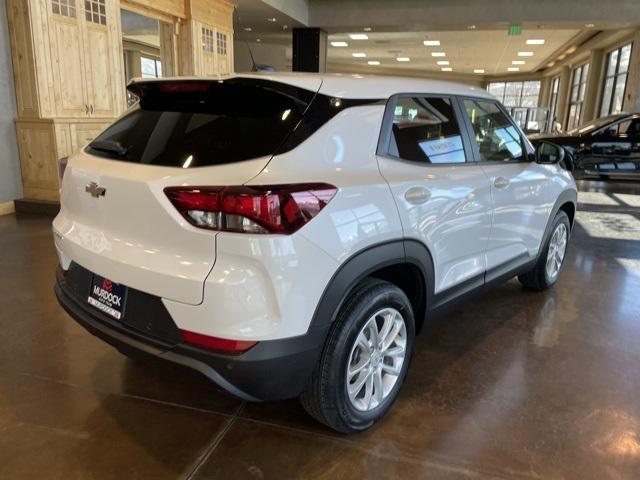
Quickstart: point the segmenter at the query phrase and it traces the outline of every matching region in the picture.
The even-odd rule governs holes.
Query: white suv
[[[453,300],[516,275],[525,286],[542,290],[558,279],[576,209],[576,186],[563,165],[562,149],[543,142],[535,151],[501,105],[481,88],[420,79],[306,74],[250,74],[225,77],[136,81],[128,87],[141,100],[83,150],[62,163],[61,211],[52,225],[60,263],[55,290],[61,305],[85,328],[129,355],[144,354],[195,368],[232,394],[247,400],[273,400],[300,396],[308,413],[342,433],[363,430],[384,415],[399,392],[411,358],[415,335]]]

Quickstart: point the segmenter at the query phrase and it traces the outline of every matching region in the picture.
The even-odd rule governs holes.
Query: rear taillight
[[[58,168],[59,178],[61,182],[62,182],[67,165],[68,161],[68,157],[63,157],[58,160]]]
[[[225,187],[168,187],[163,190],[172,203],[189,223],[197,227],[221,231],[260,234],[291,234],[303,226],[318,214],[334,196],[337,190],[333,185],[320,183],[301,184]]]
[[[232,340],[219,338],[184,330],[181,330],[180,333],[183,340],[186,343],[196,346],[228,353],[241,353],[245,352],[257,344],[255,341],[250,341]]]

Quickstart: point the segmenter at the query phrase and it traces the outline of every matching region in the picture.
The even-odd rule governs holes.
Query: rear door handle
[[[428,188],[420,186],[415,186],[410,188],[405,192],[404,196],[406,201],[414,205],[418,205],[426,203],[431,197],[431,192]]]
[[[499,189],[503,189],[509,186],[509,180],[503,177],[497,177],[494,181],[494,186]]]

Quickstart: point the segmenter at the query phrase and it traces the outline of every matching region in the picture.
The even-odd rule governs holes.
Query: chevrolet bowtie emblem
[[[94,182],[90,182],[85,188],[85,192],[89,193],[92,197],[97,198],[101,196],[105,196],[106,192],[105,188],[101,187],[96,183]]]

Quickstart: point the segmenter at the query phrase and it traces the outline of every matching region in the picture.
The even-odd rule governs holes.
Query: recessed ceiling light
[[[245,26],[244,31],[251,32],[252,30],[252,28],[250,27],[246,27]]]
[[[409,62],[410,60],[410,58],[408,57],[398,57],[395,59],[399,62]]]
[[[549,68],[554,66],[555,64],[555,62],[550,62],[545,66],[549,67]]]
[[[543,39],[528,39],[526,42],[527,45],[543,45],[545,42],[545,40]]]
[[[510,63],[512,63],[512,65],[523,65],[527,63],[523,60],[514,60]]]
[[[336,47],[348,47],[348,43],[344,41],[332,41],[331,44],[331,46]]]
[[[360,52],[359,52],[352,53],[352,56],[358,58],[364,58],[366,57],[366,53]]]
[[[440,46],[440,44],[441,44],[439,40],[424,40],[423,43],[426,46]]]
[[[273,23],[274,23],[278,20],[274,17],[270,17],[272,18],[267,18],[267,21]]]
[[[431,55],[433,57],[445,57],[446,55],[446,53],[444,52],[432,52]]]
[[[585,27],[588,28],[594,28],[595,26],[596,25],[592,23],[589,23],[585,24]]]
[[[367,62],[369,65],[380,65],[380,61],[379,61],[372,60]]]
[[[474,69],[473,72],[477,74],[484,74],[485,72],[485,70],[483,69]]]
[[[368,35],[364,34],[349,34],[350,38],[354,40],[366,40],[368,39]]]
[[[438,60],[437,65],[445,65],[445,66],[450,64],[450,62],[446,60],[442,60],[444,61],[439,61]]]
[[[364,26],[363,31],[369,32],[372,31],[372,28],[370,27],[365,27]]]
[[[518,51],[518,56],[521,57],[530,57],[534,56],[534,53],[529,51],[520,51],[519,53]]]
[[[451,72],[453,69],[450,67],[443,67],[442,66],[441,71],[446,72]]]
[[[564,60],[566,58],[566,54],[563,54],[559,56],[558,59],[559,60]]]
[[[508,67],[508,69],[506,69],[510,72],[516,72],[520,70],[519,67]]]
[[[467,29],[471,30],[475,30],[477,28],[476,25],[471,24],[473,25],[469,25],[468,24]]]
[[[258,42],[261,42],[261,39],[259,38],[257,38],[256,41],[256,42],[260,43]]]
[[[577,47],[575,46],[573,46],[569,48],[565,51],[565,53],[570,54],[574,53],[577,49]]]

